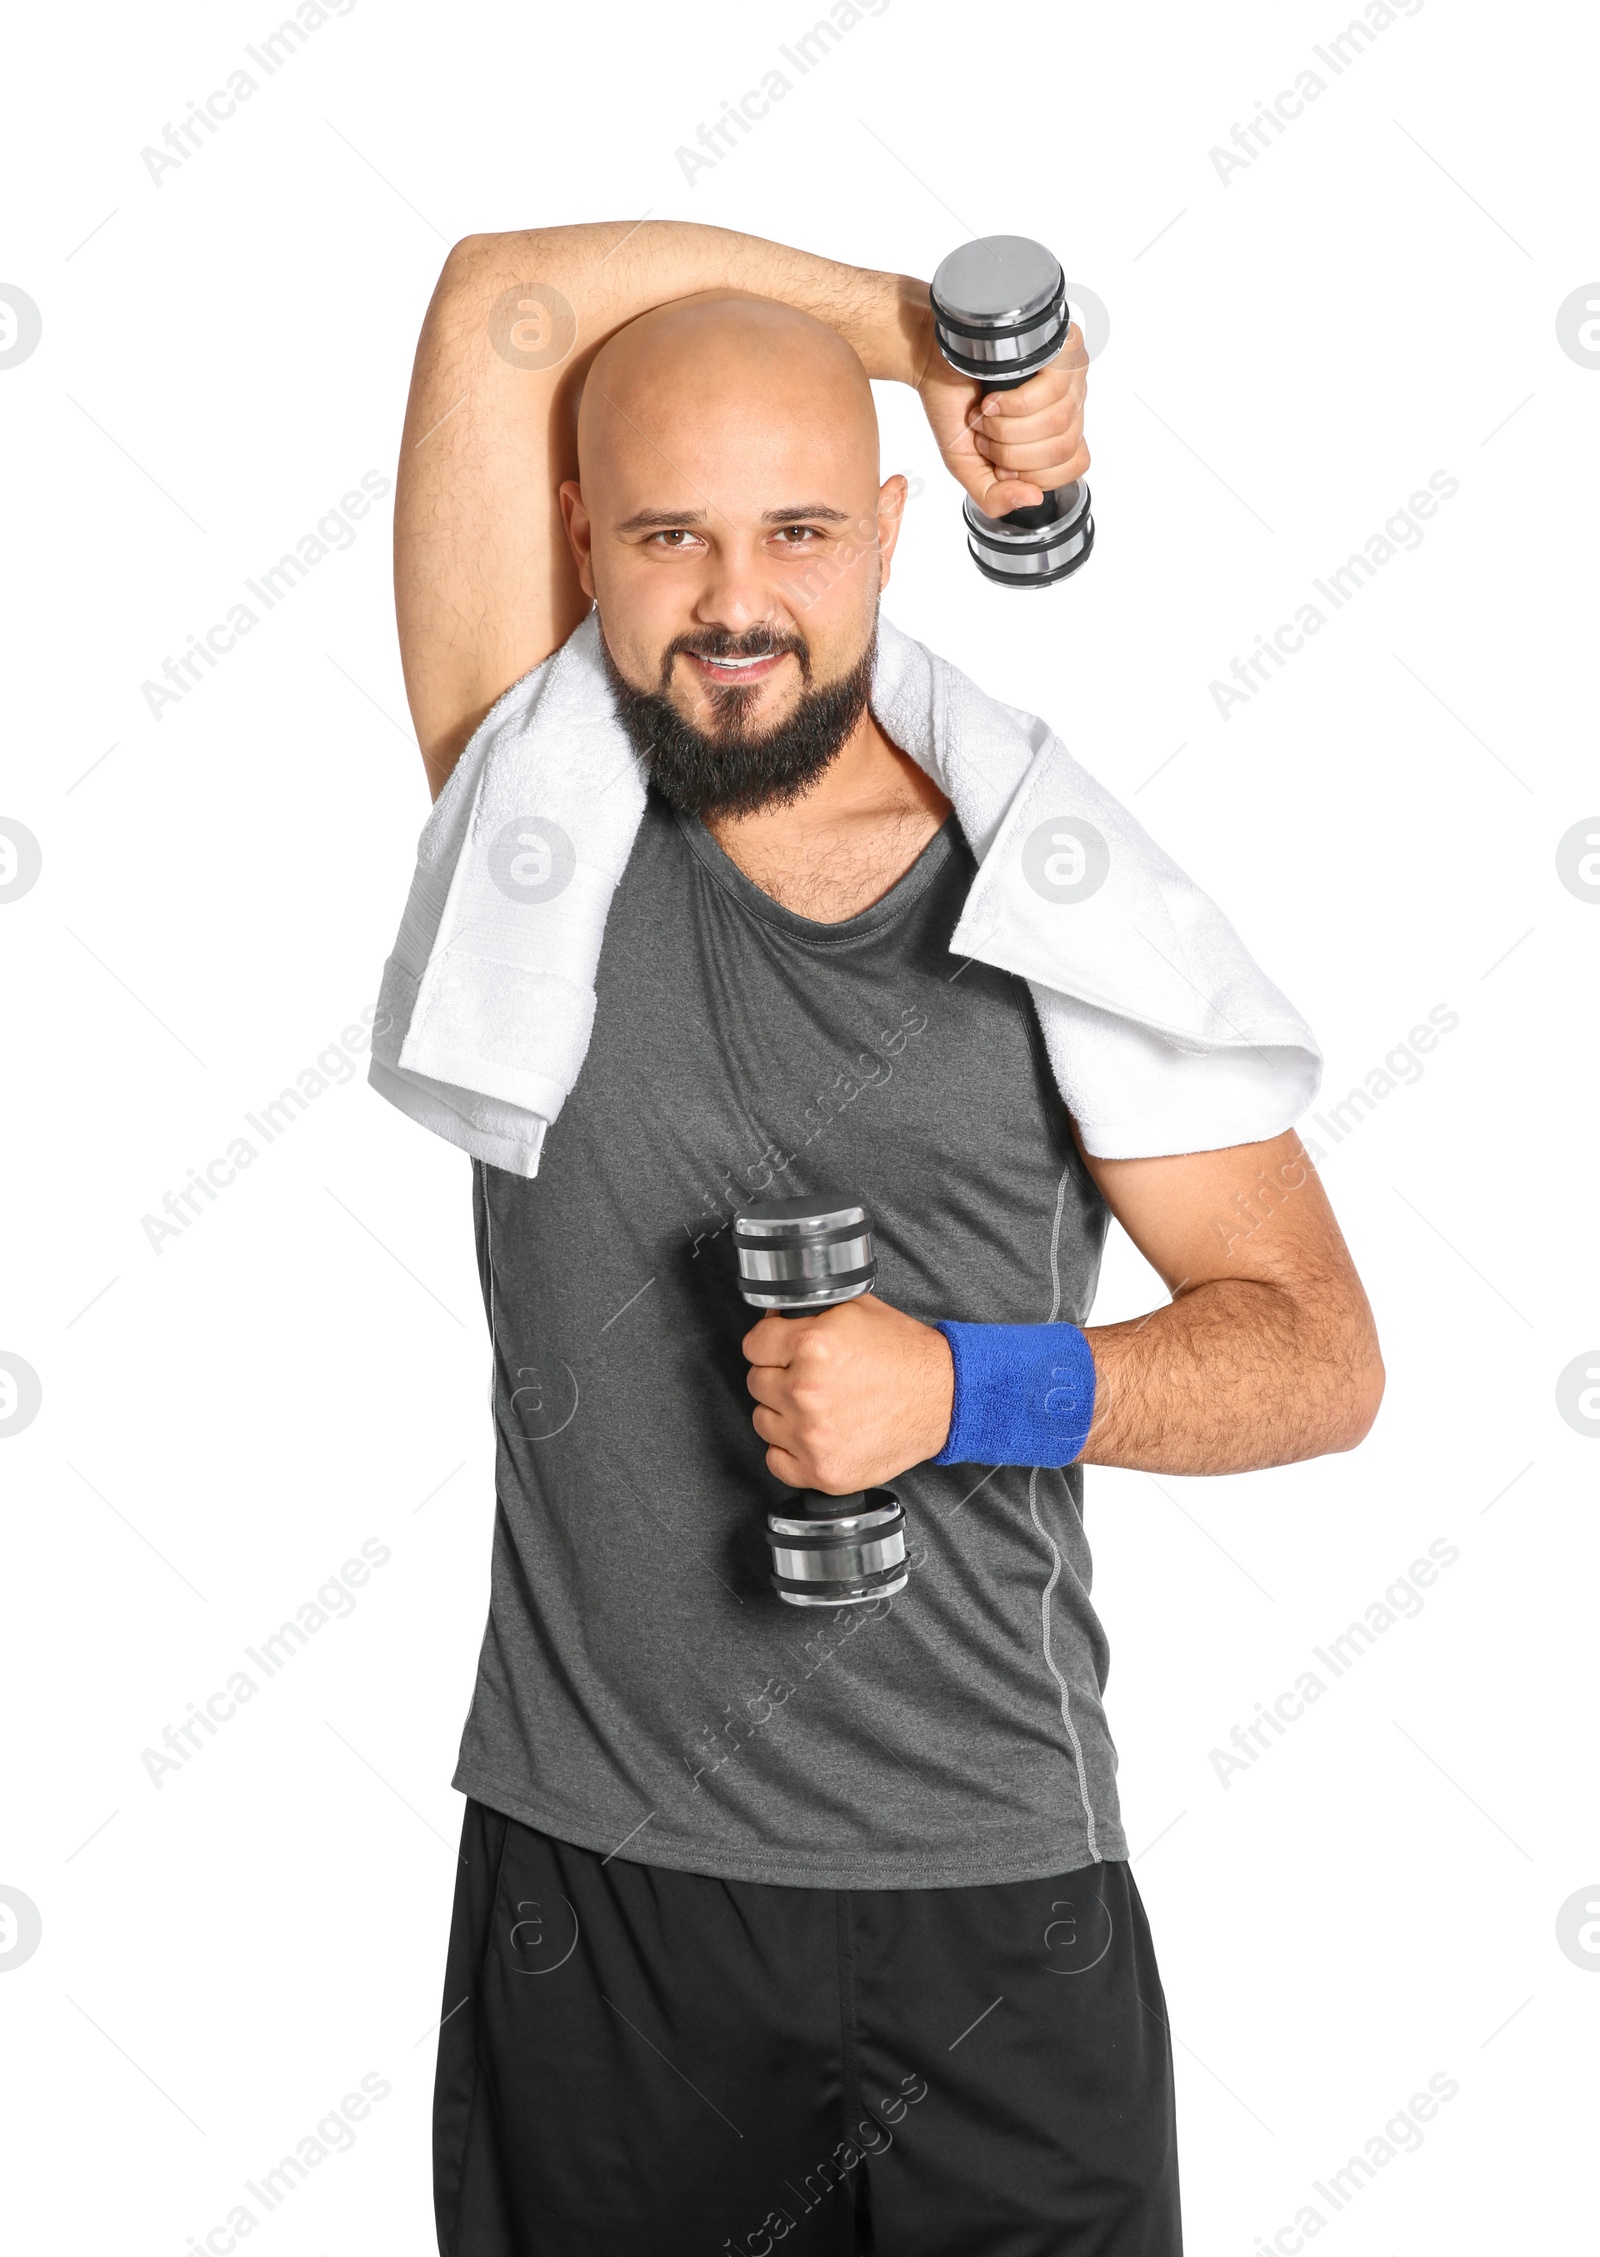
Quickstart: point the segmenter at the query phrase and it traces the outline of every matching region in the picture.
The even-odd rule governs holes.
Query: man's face
[[[708,328],[701,352],[667,354],[659,371],[639,370],[613,393],[601,362],[602,396],[584,399],[584,480],[562,487],[563,505],[584,588],[596,601],[620,717],[662,791],[700,813],[742,813],[794,798],[822,772],[861,720],[870,690],[876,614],[906,487],[898,477],[878,487],[875,427],[854,394],[842,399],[830,363],[795,366],[720,343]]]

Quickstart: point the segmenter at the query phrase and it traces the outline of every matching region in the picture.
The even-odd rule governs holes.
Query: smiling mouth
[[[710,657],[690,651],[683,654],[699,669],[707,680],[723,683],[738,683],[751,682],[767,677],[789,653],[779,651],[753,656],[725,657]]]

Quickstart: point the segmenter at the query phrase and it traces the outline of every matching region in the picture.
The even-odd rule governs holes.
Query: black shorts
[[[439,2042],[434,2121],[436,2218],[445,2257],[984,2257],[1178,2257],[1181,2250],[1172,2068],[1165,2008],[1144,1912],[1127,1863],[1105,1862],[1039,1881],[948,1888],[843,1891],[746,1883],[630,1862],[560,1842],[469,1799],[465,1814]]]

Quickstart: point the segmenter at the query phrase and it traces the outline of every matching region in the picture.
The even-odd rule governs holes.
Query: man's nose
[[[695,602],[695,618],[699,625],[745,634],[762,625],[778,627],[778,611],[762,568],[764,560],[755,539],[738,538],[715,543],[710,549]]]

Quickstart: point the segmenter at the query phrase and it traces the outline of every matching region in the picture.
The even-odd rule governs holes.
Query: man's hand
[[[767,1447],[768,1470],[789,1485],[841,1496],[881,1483],[937,1454],[949,1436],[955,1374],[945,1335],[868,1294],[808,1318],[763,1317],[741,1343],[751,1366],[746,1383],[757,1404],[752,1423]]]
[[[997,516],[1041,502],[1044,493],[1084,477],[1091,460],[1082,436],[1088,360],[1080,330],[1074,323],[1059,357],[1013,391],[996,393],[954,371],[935,345],[916,388],[948,469],[987,516]]]

